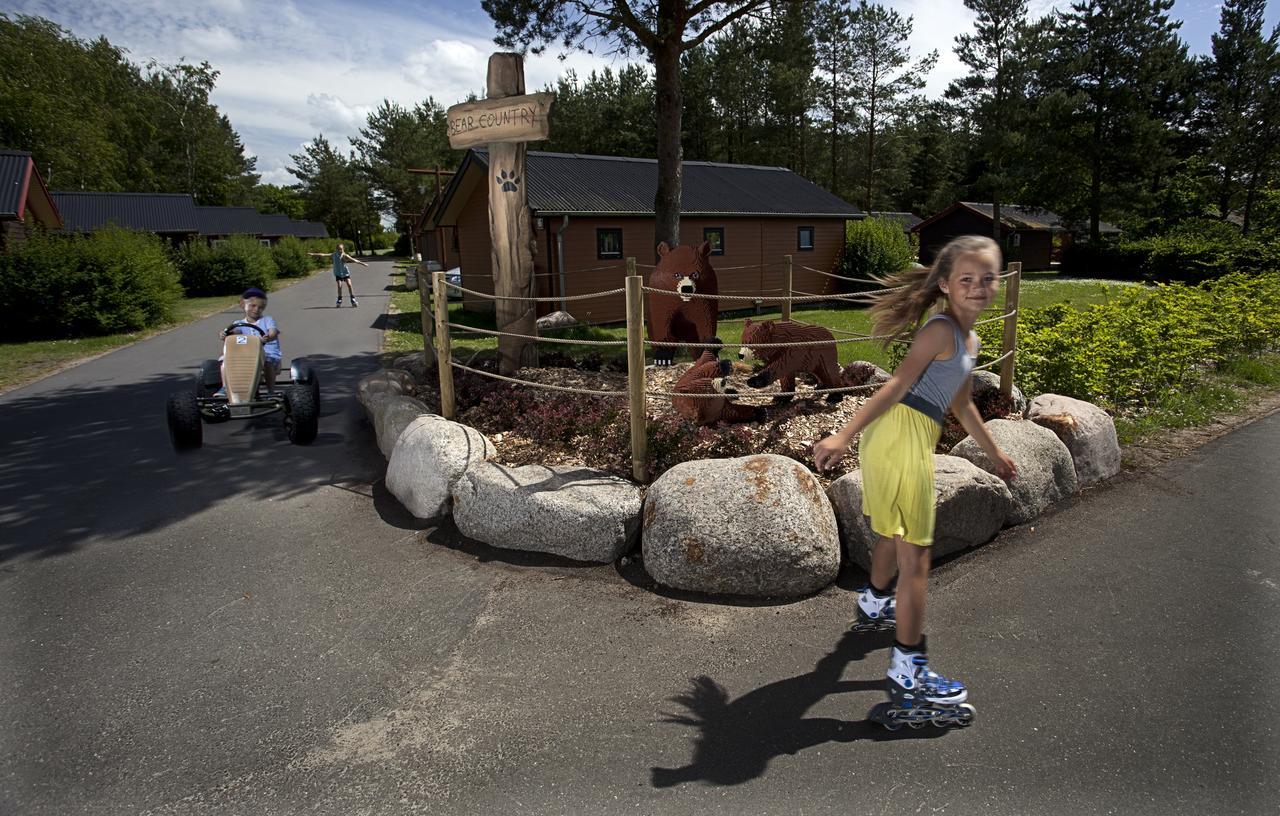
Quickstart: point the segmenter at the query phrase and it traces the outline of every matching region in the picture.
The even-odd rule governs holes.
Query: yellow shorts
[[[859,444],[859,459],[863,479],[862,508],[864,515],[869,516],[872,530],[885,537],[901,536],[905,541],[924,547],[933,544],[936,494],[934,480],[933,452],[940,438],[941,426],[927,415],[898,403],[874,421],[862,433]]]

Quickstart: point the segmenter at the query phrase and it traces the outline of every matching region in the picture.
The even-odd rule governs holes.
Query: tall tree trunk
[[[680,136],[682,127],[682,94],[680,80],[680,68],[679,31],[668,35],[653,53],[655,68],[655,87],[657,102],[658,148],[657,164],[658,182],[654,205],[655,213],[655,245],[664,241],[671,247],[679,245],[679,230],[682,183],[682,153]]]
[[[1102,129],[1101,116],[1096,114],[1094,120],[1091,162],[1091,173],[1089,198],[1090,242],[1097,244],[1100,239],[1100,217],[1101,201],[1102,163],[1101,152],[1104,148],[1102,141]]]

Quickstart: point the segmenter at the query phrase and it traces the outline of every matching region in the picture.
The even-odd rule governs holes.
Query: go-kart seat
[[[263,355],[261,338],[255,334],[230,334],[224,340],[224,377],[228,403],[235,404],[250,402],[256,399],[263,368]]]

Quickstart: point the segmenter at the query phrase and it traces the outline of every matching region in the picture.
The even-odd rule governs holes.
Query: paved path
[[[1087,493],[1077,504],[935,569],[928,628],[938,667],[969,682],[979,718],[969,730],[886,732],[861,721],[879,695],[887,640],[846,634],[854,575],[814,598],[788,604],[716,604],[654,592],[632,568],[585,567],[483,548],[408,519],[378,483],[383,466],[349,393],[355,378],[373,366],[378,297],[365,294],[360,309],[333,310],[328,281],[319,277],[271,298],[290,355],[305,349],[323,365],[325,408],[318,445],[294,449],[271,427],[217,427],[197,455],[169,454],[162,413],[164,395],[201,357],[227,315],[156,338],[0,399],[0,696],[0,813],[45,814],[787,814],[906,813],[1081,814],[1272,813],[1280,795],[1280,734],[1262,703],[1280,665],[1280,413],[1262,419],[1151,475]]]

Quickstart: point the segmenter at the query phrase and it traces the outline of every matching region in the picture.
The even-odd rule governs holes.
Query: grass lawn
[[[173,319],[166,324],[139,331],[96,337],[11,343],[0,343],[0,393],[29,383],[74,364],[230,308],[238,306],[239,299],[235,294],[181,299],[175,306]],[[277,290],[305,278],[278,281]],[[319,269],[313,275],[325,270]]]
[[[1078,279],[1057,279],[1056,273],[1031,273],[1022,283],[1020,290],[1020,307],[1033,308],[1061,302],[1079,310],[1108,300],[1122,289],[1140,284]],[[392,294],[392,306],[399,314],[396,329],[387,332],[384,341],[384,351],[396,353],[423,349],[417,292],[399,291]],[[858,308],[798,308],[792,311],[795,320],[831,327],[839,340],[843,331],[866,336],[872,333],[868,310]],[[840,343],[838,347],[841,366],[856,360],[866,360],[887,368],[890,354],[874,341]],[[497,347],[496,337],[477,335],[467,336],[455,329],[450,341],[456,358],[463,360],[482,352],[492,353]],[[552,333],[547,336],[586,340],[625,340],[625,326],[593,327],[576,327]],[[460,301],[450,302],[450,322],[493,330],[495,326],[492,315],[463,311]],[[594,353],[625,354],[625,345],[614,347],[595,347],[540,343],[540,351],[560,351],[573,357]],[[743,313],[721,316],[717,333],[725,343],[738,343],[741,337]],[[779,311],[775,308],[759,314],[759,319],[777,318]]]

